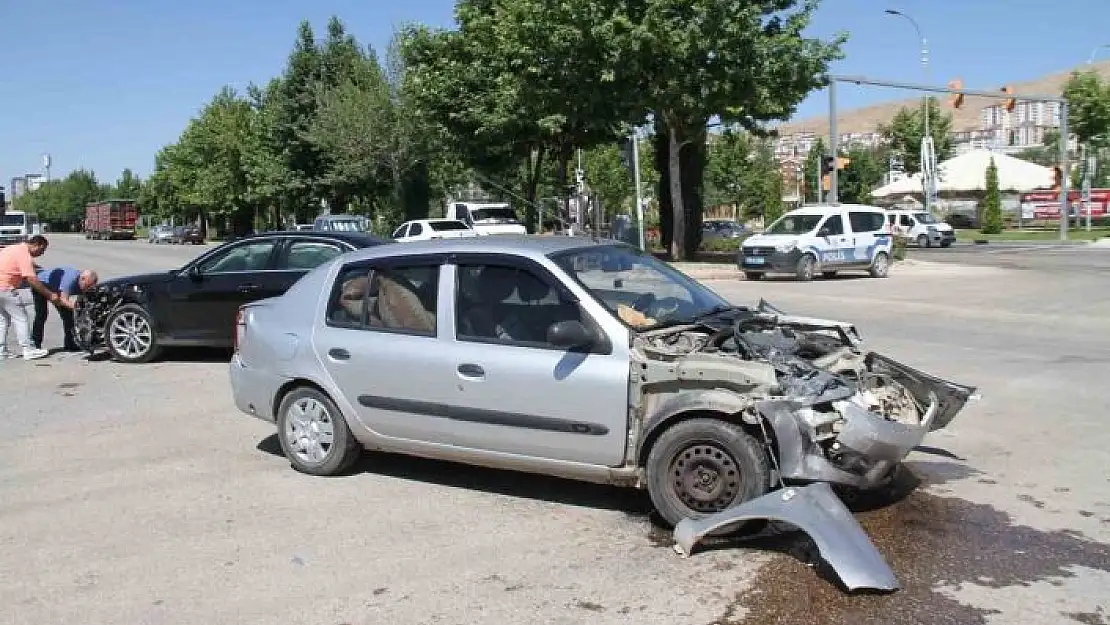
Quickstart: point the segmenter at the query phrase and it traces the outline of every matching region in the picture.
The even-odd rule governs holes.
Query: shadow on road
[[[645,491],[594,484],[529,473],[480,467],[458,463],[377,452],[365,453],[347,475],[369,474],[454,488],[458,488],[574,506],[623,512],[631,516],[645,518],[650,514],[652,507]],[[273,434],[258,443],[256,447],[260,451],[284,458],[277,435]]]

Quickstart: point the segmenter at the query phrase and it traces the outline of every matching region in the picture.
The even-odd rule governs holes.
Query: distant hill
[[[855,109],[839,110],[837,116],[837,133],[866,133],[875,131],[878,125],[889,123],[902,107],[921,107],[921,101],[919,97],[893,101]],[[952,130],[957,131],[978,129],[981,110],[1000,101],[977,97],[967,97],[960,109],[954,110],[946,105],[946,95],[936,94],[945,111],[953,114]],[[1084,65],[1029,81],[1010,83],[1015,93],[1027,93],[1048,95],[1061,94],[1073,70],[1084,70],[1089,66]],[[828,133],[828,115],[785,122],[777,127],[781,135],[809,132],[826,137]],[[1106,60],[1090,65],[1105,79],[1110,80],[1110,60]],[[964,84],[965,88],[987,90],[979,86]],[[1000,82],[998,87],[1006,83]]]

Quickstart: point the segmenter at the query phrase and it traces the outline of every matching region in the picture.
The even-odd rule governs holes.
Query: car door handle
[[[483,368],[475,364],[465,363],[467,364],[460,364],[457,368],[458,373],[463,377],[474,378],[484,378],[484,372]]]
[[[347,350],[340,348],[333,348],[328,351],[328,355],[334,360],[347,360],[350,358],[350,354]]]
[[[239,292],[246,293],[256,291],[261,288],[258,284],[245,284],[239,286],[238,289]]]

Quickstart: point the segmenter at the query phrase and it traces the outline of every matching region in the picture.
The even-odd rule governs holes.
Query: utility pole
[[[638,235],[639,247],[641,251],[646,250],[644,220],[643,200],[641,186],[641,180],[640,163],[638,145],[639,133],[638,128],[633,130],[631,137],[633,169],[635,192],[636,212],[638,228]]]
[[[830,178],[830,188],[827,200],[829,204],[836,204],[838,201],[838,167],[839,163],[838,148],[838,140],[836,120],[836,81],[829,82],[829,98],[830,114],[829,118],[830,132],[830,151],[833,161],[833,165],[829,174]]]
[[[1066,241],[1070,215],[1070,208],[1068,200],[1069,191],[1068,142],[1069,133],[1068,122],[1069,107],[1066,99],[1060,103],[1061,112],[1060,129],[1060,167],[1061,171],[1060,196],[1061,209],[1060,222],[1060,241]]]

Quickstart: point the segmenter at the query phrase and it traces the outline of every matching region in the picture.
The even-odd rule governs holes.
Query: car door
[[[854,247],[854,259],[856,265],[869,265],[879,246],[884,242],[882,238],[885,233],[885,216],[881,212],[849,209],[849,224],[851,228]]]
[[[268,279],[266,273],[273,270],[278,240],[273,237],[251,238],[230,245],[202,259],[174,279],[168,290],[169,305],[175,339],[214,345],[231,345],[233,338],[235,317],[239,306],[258,299],[267,290],[262,286]]]
[[[444,404],[447,398],[446,388],[453,383],[448,362],[443,356],[438,332],[444,317],[440,305],[442,257],[412,256],[384,260],[356,261],[341,267],[331,288],[325,322],[317,326],[312,339],[315,350],[329,376],[348,404],[354,407],[363,426],[383,436],[407,440],[443,442]]]
[[[821,264],[826,267],[838,267],[850,264],[854,252],[849,233],[846,229],[842,211],[837,211],[829,214],[818,228],[818,239],[821,245]]]
[[[457,255],[445,274],[451,279],[451,314],[440,331],[450,337],[438,348],[446,370],[447,412],[450,417],[442,422],[441,440],[473,449],[613,467],[623,463],[628,415],[629,358],[626,349],[617,349],[612,342],[593,350],[569,351],[547,343],[547,329],[557,321],[576,320],[602,334],[601,327],[550,271],[535,262],[508,255]]]

